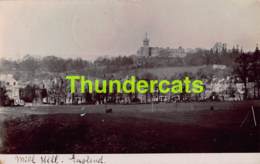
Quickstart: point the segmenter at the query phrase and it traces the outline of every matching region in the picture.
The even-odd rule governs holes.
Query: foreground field
[[[5,108],[0,110],[1,114],[2,129],[1,133],[2,145],[1,152],[4,153],[165,153],[198,152],[260,152],[259,137],[259,128],[254,127],[253,121],[250,116],[241,128],[240,126],[242,121],[250,109],[250,105],[255,104],[255,102],[246,102],[226,103],[197,103],[177,104],[137,105],[81,106],[49,106],[35,107],[13,108]],[[112,108],[113,112],[108,114],[104,113],[106,108]],[[258,121],[260,112],[256,108],[257,121]],[[214,110],[209,109],[213,106]]]

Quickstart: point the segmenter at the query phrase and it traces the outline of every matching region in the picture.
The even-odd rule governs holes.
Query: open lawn
[[[2,153],[158,153],[207,152],[260,152],[259,135],[259,127],[254,127],[253,119],[249,116],[243,127],[240,127],[241,123],[253,104],[257,106],[259,102],[254,102],[250,101],[248,102],[191,103],[132,105],[109,105],[67,106],[39,106],[15,108],[4,108],[0,109]],[[113,108],[113,113],[105,113],[105,108]],[[260,110],[256,108],[255,113],[259,122]],[[212,105],[215,110],[210,110]]]
[[[178,74],[186,72],[192,73],[194,74],[198,72],[201,68],[205,68],[207,66],[186,66],[188,67],[184,66],[186,67],[170,67],[154,68],[144,69],[140,71],[141,73],[145,72],[149,72],[155,75],[159,78],[164,79],[166,79],[175,75],[176,74]]]

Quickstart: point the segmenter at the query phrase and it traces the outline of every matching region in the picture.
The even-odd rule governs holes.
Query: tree
[[[21,71],[25,71],[30,73],[31,76],[35,76],[34,75],[39,66],[39,62],[38,61],[35,57],[28,55],[27,54],[19,64],[19,68]]]
[[[51,72],[57,73],[66,72],[66,65],[64,59],[58,57],[52,56],[47,56],[46,58],[45,56],[41,62],[41,65],[42,69],[46,71]]]
[[[250,67],[252,74],[252,81],[254,81],[254,98],[256,98],[256,88],[257,90],[257,98],[259,98],[260,96],[260,73],[259,75],[260,69],[260,52],[258,46],[257,46],[254,53],[253,54],[252,58],[251,59],[251,69]]]
[[[1,86],[0,87],[0,106],[4,106],[6,101],[8,98],[7,94],[6,93],[6,88]]]
[[[244,87],[244,99],[247,99],[248,92],[247,85],[250,74],[249,72],[250,70],[250,54],[248,53],[240,53],[242,54],[237,57],[239,58],[236,58],[235,63],[236,61],[236,65],[234,69],[234,73],[240,78],[243,83]]]
[[[21,99],[25,101],[26,102],[33,102],[35,95],[35,87],[31,86],[32,85],[27,85],[23,90],[22,88],[21,95]]]

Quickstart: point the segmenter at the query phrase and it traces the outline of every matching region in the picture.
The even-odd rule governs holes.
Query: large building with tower
[[[167,47],[168,48],[158,47],[151,47],[150,44],[150,38],[149,40],[148,35],[147,32],[143,41],[143,45],[138,49],[137,54],[138,56],[143,57],[185,57],[186,55],[185,49],[181,47],[177,48],[173,48]]]

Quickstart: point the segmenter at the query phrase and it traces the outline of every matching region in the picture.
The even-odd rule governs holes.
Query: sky
[[[24,1],[0,1],[0,57],[11,58],[18,59],[28,54],[38,56],[42,56],[53,55],[66,58],[80,57],[91,60],[101,56],[109,56],[128,55],[135,54],[137,50],[141,45],[146,32],[147,32],[151,41],[151,46],[160,47],[170,47],[175,48],[181,46],[185,48],[211,48],[215,42],[226,42],[230,48],[237,44],[241,45],[245,50],[254,50],[257,43],[260,43],[260,0],[86,0],[40,1],[22,0]]]

